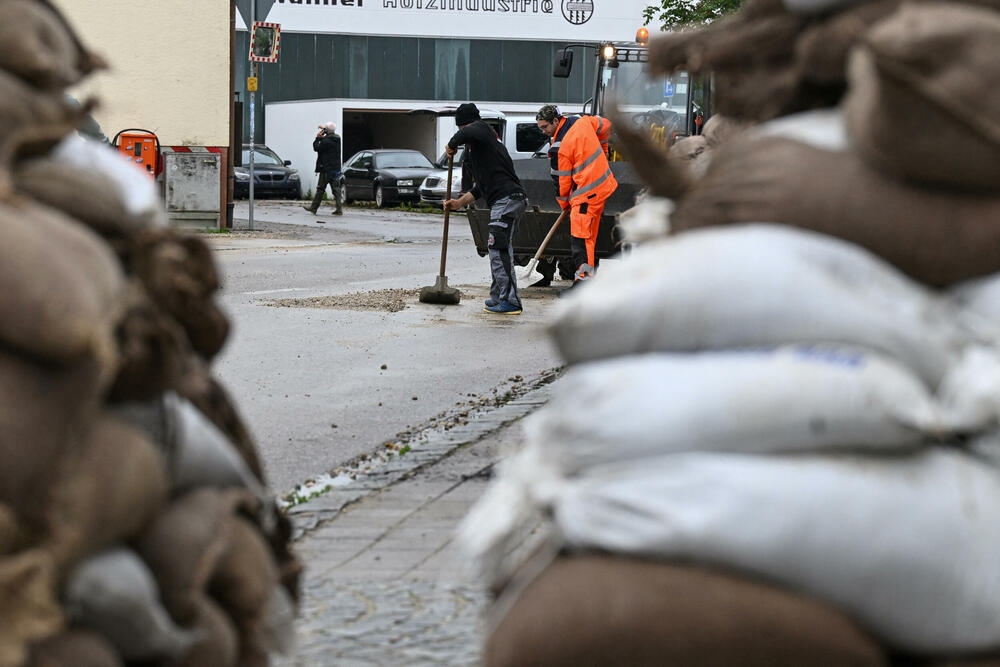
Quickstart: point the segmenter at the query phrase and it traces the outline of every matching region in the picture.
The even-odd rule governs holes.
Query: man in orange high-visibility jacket
[[[592,277],[596,266],[595,249],[599,225],[606,201],[617,189],[617,182],[611,171],[607,155],[611,124],[609,120],[596,116],[578,116],[564,117],[555,105],[544,105],[536,115],[537,126],[551,138],[549,153],[552,177],[556,187],[556,197],[563,209],[570,208],[571,240],[572,261],[575,267],[574,286]]]

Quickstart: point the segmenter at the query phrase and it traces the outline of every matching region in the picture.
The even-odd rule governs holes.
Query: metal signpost
[[[263,62],[276,63],[280,46],[280,26],[275,23],[256,21],[256,2],[251,2],[250,11],[251,18],[250,47],[249,59],[251,64],[251,75],[246,82],[250,98],[249,110],[250,132],[249,165],[249,230],[254,231],[254,187],[255,177],[254,170],[256,137],[255,132],[255,104],[256,92],[259,86],[258,63]]]

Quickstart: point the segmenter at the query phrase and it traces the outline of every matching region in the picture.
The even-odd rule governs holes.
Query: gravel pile
[[[294,298],[274,299],[265,301],[266,305],[278,307],[335,309],[370,311],[397,312],[403,310],[409,302],[416,301],[418,290],[394,288],[340,295],[302,298]]]

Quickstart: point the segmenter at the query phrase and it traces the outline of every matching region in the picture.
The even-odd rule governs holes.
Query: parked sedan
[[[420,189],[420,201],[425,204],[436,206],[442,206],[444,201],[447,197],[447,180],[448,172],[447,167],[448,161],[447,154],[443,153],[437,164],[439,170],[431,173],[422,183]],[[462,192],[462,167],[465,152],[464,146],[460,146],[454,159],[452,173],[451,194],[452,198],[457,198]]]
[[[373,200],[379,208],[402,201],[420,202],[419,186],[428,175],[437,168],[419,151],[400,149],[377,149],[361,151],[352,156],[344,165],[343,170],[342,192],[344,201],[361,200]]]
[[[273,151],[263,144],[254,144],[254,197],[279,196],[296,199],[301,197],[300,176],[298,171],[289,167],[291,161],[283,160]],[[242,166],[234,166],[234,198],[248,198],[250,178],[249,164],[250,160],[250,145],[244,143],[242,153]]]

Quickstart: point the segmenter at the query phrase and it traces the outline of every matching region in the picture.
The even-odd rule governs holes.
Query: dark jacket
[[[478,120],[460,129],[447,144],[454,150],[460,145],[466,145],[466,151],[463,164],[463,183],[465,179],[466,169],[470,172],[475,183],[470,192],[477,198],[484,197],[490,207],[499,199],[517,193],[524,194],[524,190],[514,170],[512,161],[506,148],[492,128],[485,121]]]
[[[324,135],[316,137],[313,142],[313,148],[317,153],[317,159],[315,169],[315,173],[328,173],[341,170],[342,165],[341,154],[341,138],[338,134],[332,133],[324,133]]]

